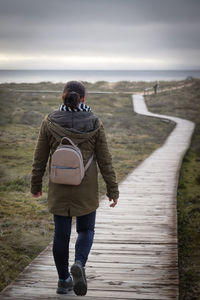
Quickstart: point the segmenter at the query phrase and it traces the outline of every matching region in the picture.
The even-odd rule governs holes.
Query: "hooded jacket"
[[[50,167],[51,157],[59,144],[62,137],[67,136],[80,148],[83,156],[84,166],[87,162],[93,153],[94,158],[90,166],[86,172],[81,184],[77,186],[60,184],[54,184],[49,178],[48,199],[48,208],[51,213],[64,216],[79,216],[88,214],[97,209],[99,203],[97,163],[106,184],[108,198],[117,199],[119,195],[118,187],[110,153],[108,147],[103,126],[100,120],[91,112],[80,111],[76,112],[72,111],[55,111],[44,119],[41,125],[39,134],[35,150],[31,182],[31,193],[36,194],[42,190],[42,180],[49,158],[49,169]]]

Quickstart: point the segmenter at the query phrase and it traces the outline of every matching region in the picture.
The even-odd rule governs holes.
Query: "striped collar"
[[[83,111],[90,112],[91,110],[91,108],[85,104],[84,103],[80,103],[78,108],[73,109],[69,107],[65,106],[67,105],[62,104],[59,108],[60,111],[75,111],[73,112]]]

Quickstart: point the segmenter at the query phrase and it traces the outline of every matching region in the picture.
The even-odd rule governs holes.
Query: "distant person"
[[[64,87],[62,96],[63,104],[55,111],[49,114],[43,121],[40,130],[34,156],[31,184],[31,192],[33,197],[38,197],[42,195],[42,180],[46,167],[48,159],[52,156],[58,145],[62,137],[69,137],[80,148],[85,164],[93,153],[94,158],[83,179],[80,185],[76,185],[56,184],[49,180],[48,198],[48,210],[54,215],[55,229],[53,247],[53,255],[59,278],[57,290],[57,294],[66,294],[69,290],[73,288],[76,295],[85,295],[87,292],[87,283],[85,273],[85,265],[93,243],[96,211],[99,205],[98,193],[97,164],[106,183],[107,189],[107,196],[111,202],[110,207],[115,207],[117,203],[119,194],[115,173],[112,164],[112,160],[108,148],[105,134],[103,126],[101,122],[92,112],[89,106],[85,105],[85,87],[80,81],[69,81]],[[69,244],[71,231],[72,217],[76,215],[76,229],[78,234],[75,246],[75,259],[74,263],[71,267],[71,276],[68,268],[69,250]]]
[[[154,94],[157,94],[157,91],[159,87],[159,83],[158,82],[154,85],[153,89],[154,87]]]

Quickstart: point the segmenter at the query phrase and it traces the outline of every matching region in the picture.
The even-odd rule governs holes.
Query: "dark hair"
[[[66,106],[72,108],[70,109],[74,109],[77,108],[80,102],[80,95],[77,93],[73,91],[69,91],[69,90],[65,92],[64,95],[64,103]]]
[[[85,95],[85,88],[82,82],[80,81],[68,81],[64,87],[63,94],[63,98],[64,104],[68,107],[73,108],[71,109],[77,108],[80,102],[81,98],[83,98]]]

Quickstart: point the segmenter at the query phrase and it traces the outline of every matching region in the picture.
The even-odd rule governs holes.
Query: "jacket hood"
[[[90,111],[91,112],[80,111],[76,112],[72,111],[63,111],[57,110],[51,113],[50,113],[48,117],[50,118],[52,122],[54,122],[58,124],[62,127],[70,131],[78,133],[84,133],[92,131],[96,129],[98,125],[98,118]]]
[[[59,111],[55,111],[47,116],[45,119],[48,129],[53,136],[55,137],[58,142],[60,142],[61,138],[65,136],[71,138],[74,142],[78,144],[83,142],[96,134],[100,127],[101,123],[97,117],[91,112],[73,112]]]

